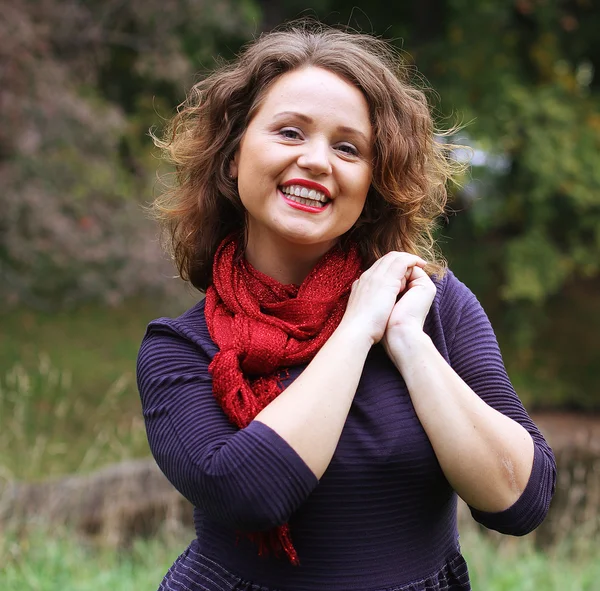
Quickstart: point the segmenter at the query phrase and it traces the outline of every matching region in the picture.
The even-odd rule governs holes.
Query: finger
[[[416,287],[424,287],[431,288],[436,292],[436,288],[434,283],[429,276],[424,270],[419,267],[412,267],[412,272],[407,284],[407,290]]]
[[[392,251],[387,254],[395,257],[399,256],[404,257],[411,261],[410,265],[415,264],[420,267],[427,266],[428,262],[417,254],[411,253],[404,251]]]
[[[391,274],[399,279],[401,279],[409,274],[411,269],[416,266],[423,266],[422,263],[426,263],[420,257],[407,253],[394,253],[396,256],[391,257],[385,269],[386,272]]]
[[[395,252],[389,253],[396,259],[400,258],[406,262],[407,266],[418,266],[422,268],[428,264],[426,260],[419,256],[415,254],[411,253],[398,251],[393,251]]]
[[[424,269],[418,266],[414,266],[410,268],[410,275],[409,279],[410,281],[423,278],[429,278],[429,276]]]
[[[401,251],[390,251],[378,259],[361,275],[367,277],[378,271],[387,272],[390,266],[394,264],[399,258],[405,261],[407,267],[415,265],[422,267],[426,266],[429,263],[417,255]]]
[[[375,261],[372,265],[361,274],[361,278],[366,278],[373,274],[375,272],[381,267],[381,265],[385,263],[384,258],[385,260],[385,256],[381,257]]]

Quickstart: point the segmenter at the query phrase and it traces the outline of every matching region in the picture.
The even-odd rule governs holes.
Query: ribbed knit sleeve
[[[534,462],[528,484],[518,500],[508,510],[492,513],[471,509],[472,517],[485,526],[505,534],[520,535],[527,534],[538,526],[546,515],[555,489],[556,469],[554,456],[546,441],[525,410],[512,385],[506,371],[495,335],[487,316],[476,298],[466,287],[450,273],[446,279],[440,308],[440,312],[445,324],[444,331],[447,336],[448,353],[451,366],[471,388],[489,405],[522,425],[530,434],[534,443]]]
[[[193,504],[214,520],[239,530],[256,531],[270,529],[289,520],[290,516],[306,499],[318,482],[314,474],[290,446],[270,428],[256,420],[241,431],[229,422],[213,396],[211,378],[208,371],[209,355],[199,346],[159,321],[150,325],[140,348],[137,369],[138,384],[150,447],[158,465],[174,486]]]

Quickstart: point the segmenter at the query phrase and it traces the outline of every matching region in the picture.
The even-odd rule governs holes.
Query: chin
[[[337,237],[333,238],[311,233],[289,231],[281,234],[281,237],[289,242],[304,246],[325,246],[328,244],[333,245],[338,239]]]

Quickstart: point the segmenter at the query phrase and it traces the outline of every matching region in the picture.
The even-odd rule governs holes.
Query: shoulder
[[[436,286],[437,293],[434,302],[445,315],[450,315],[453,313],[460,313],[464,306],[478,300],[473,292],[461,281],[457,277],[449,268],[441,279],[434,276],[431,278]]]
[[[167,385],[187,380],[209,380],[208,366],[218,349],[210,337],[204,316],[204,301],[201,301],[177,318],[159,318],[150,322],[143,337],[137,357],[136,370],[138,388],[145,408],[161,399]]]
[[[427,323],[427,331],[433,339],[437,347],[446,357],[450,356],[457,336],[461,331],[465,324],[470,324],[473,315],[486,317],[482,307],[474,293],[449,269],[441,279],[433,275],[432,280],[436,287],[436,295],[432,304]]]
[[[203,299],[179,316],[174,318],[164,317],[153,320],[148,325],[142,343],[142,348],[150,341],[154,347],[177,341],[185,342],[188,346],[192,345],[201,349],[211,358],[219,350],[210,336],[205,317],[205,300]]]
[[[436,287],[436,294],[432,307],[432,312],[437,315],[444,326],[446,330],[457,327],[464,313],[474,308],[482,310],[482,307],[474,293],[461,281],[456,276],[449,268],[441,279],[433,275],[432,280]]]

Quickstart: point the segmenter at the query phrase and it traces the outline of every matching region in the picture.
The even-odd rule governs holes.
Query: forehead
[[[257,113],[265,117],[270,117],[281,111],[294,111],[303,113],[311,117],[333,118],[337,121],[352,119],[353,125],[361,125],[361,130],[365,134],[371,130],[369,107],[365,97],[359,89],[335,73],[316,67],[307,67],[281,75],[272,85],[263,97]]]

